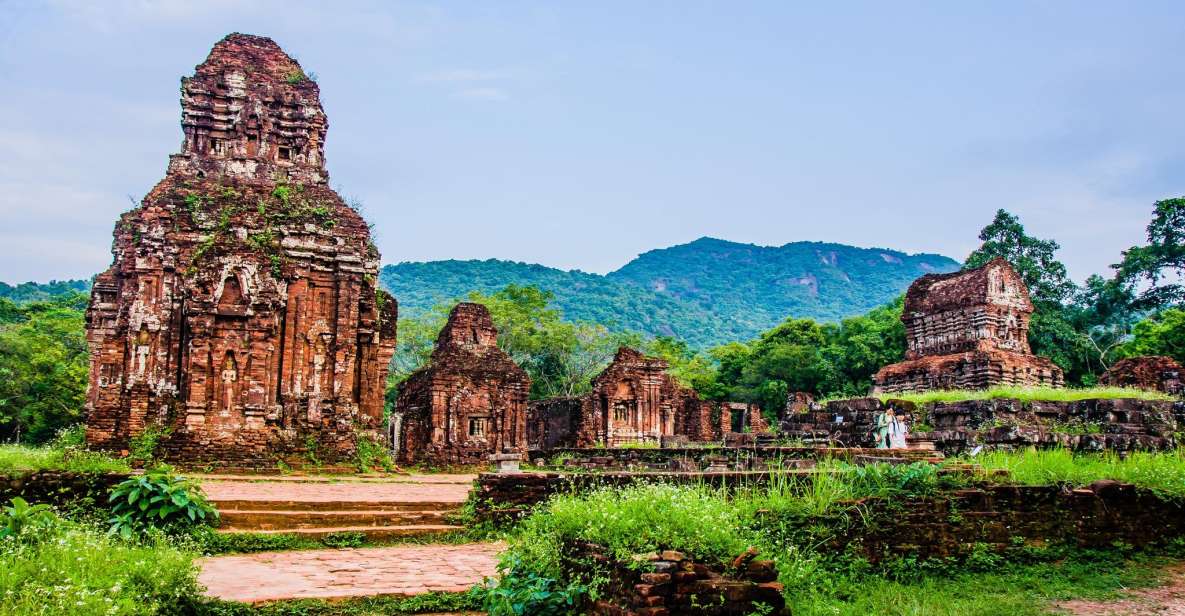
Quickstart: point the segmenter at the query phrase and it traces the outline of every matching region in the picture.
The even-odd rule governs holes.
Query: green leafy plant
[[[173,475],[166,469],[158,469],[141,476],[130,478],[112,488],[109,499],[113,516],[109,521],[111,533],[129,539],[137,531],[148,526],[168,530],[182,530],[197,526],[216,523],[218,519],[217,511],[207,502],[201,490],[187,479]]]
[[[388,448],[369,434],[359,434],[356,439],[355,462],[358,472],[363,473],[376,470],[391,471],[395,469],[396,465]]]
[[[576,613],[590,589],[576,581],[564,585],[555,579],[541,575],[517,556],[512,556],[499,564],[499,579],[487,580],[485,584],[473,588],[469,593],[481,601],[483,609],[491,616],[559,616]]]
[[[14,497],[7,506],[0,510],[0,540],[10,537],[23,539],[28,531],[30,536],[37,537],[42,533],[29,531],[41,531],[53,526],[57,518],[48,505],[43,504],[31,505],[21,497]]]
[[[366,541],[366,536],[363,532],[349,531],[344,531],[340,532],[336,532],[326,535],[322,541],[326,546],[334,548],[350,548],[361,547]]]
[[[142,433],[133,437],[129,441],[129,459],[134,463],[138,463],[146,466],[150,464],[156,459],[157,453],[161,440],[169,435],[170,430],[161,428],[155,425],[149,425]]]

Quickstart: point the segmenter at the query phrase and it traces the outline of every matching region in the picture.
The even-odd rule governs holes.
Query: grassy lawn
[[[1078,598],[1096,600],[1118,598],[1124,590],[1155,585],[1163,580],[1162,568],[1173,561],[1160,558],[1143,557],[1127,561],[1116,559],[1093,560],[1088,558],[1052,563],[1011,566],[1000,572],[968,572],[940,575],[928,575],[906,582],[871,576],[849,581],[846,588],[789,595],[788,604],[795,616],[851,615],[928,616],[1020,616],[1051,614],[1054,602]]]
[[[1185,448],[1167,452],[1134,452],[1122,458],[1112,453],[1092,454],[1079,454],[1059,449],[1049,450],[1028,450],[1017,452],[996,451],[983,453],[976,457],[956,460],[981,465],[987,470],[1003,469],[1010,473],[1006,476],[991,477],[995,482],[1028,485],[1047,485],[1054,484],[1081,487],[1098,480],[1111,479],[1129,483],[1152,490],[1163,497],[1174,498],[1185,498]]]
[[[1162,393],[1133,388],[1111,387],[1072,388],[1059,389],[1044,387],[1005,387],[1001,386],[982,390],[935,390],[917,393],[880,394],[876,396],[883,401],[894,399],[905,400],[920,405],[936,402],[955,402],[969,400],[1014,399],[1024,402],[1041,401],[1066,402],[1093,399],[1123,399],[1172,400],[1173,398]]]
[[[82,449],[49,447],[34,447],[18,445],[0,445],[0,474],[27,474],[32,472],[49,470],[87,473],[130,472],[130,467],[125,460],[117,459],[103,453],[87,451]]]

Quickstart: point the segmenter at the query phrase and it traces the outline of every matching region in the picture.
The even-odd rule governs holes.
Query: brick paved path
[[[501,542],[458,545],[413,545],[373,548],[295,551],[212,557],[199,560],[201,570],[199,581],[208,588],[207,595],[221,599],[254,603],[290,599],[336,599],[366,596],[416,595],[432,591],[462,592],[495,573],[498,553],[505,547]]]
[[[249,480],[199,479],[202,488],[211,501],[280,501],[325,502],[351,501],[364,502],[450,502],[461,503],[465,501],[471,489],[473,476],[463,476],[451,475],[452,481],[445,482],[437,478],[427,481],[402,480],[382,481],[344,481],[340,482],[276,480]]]

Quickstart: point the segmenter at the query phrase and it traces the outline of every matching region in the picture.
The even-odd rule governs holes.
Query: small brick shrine
[[[529,375],[496,345],[498,333],[485,306],[473,303],[459,303],[451,312],[447,323],[440,333],[429,363],[415,372],[401,385],[391,422],[392,441],[399,460],[405,462],[428,461],[440,464],[481,464],[493,453],[525,453],[527,438],[526,410],[530,384]]]
[[[1026,287],[1019,275],[1003,258],[997,258],[978,268],[947,274],[928,274],[915,281],[907,291],[902,318],[907,332],[906,361],[883,367],[874,377],[873,394],[946,389],[982,389],[998,385],[1062,387],[1064,383],[1062,370],[1046,358],[1032,355],[1027,336],[1030,317],[1034,309]]]

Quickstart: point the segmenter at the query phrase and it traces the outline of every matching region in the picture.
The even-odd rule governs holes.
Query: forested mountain
[[[798,242],[770,248],[702,237],[691,243],[648,252],[606,276],[509,261],[443,261],[389,265],[382,269],[381,283],[397,297],[405,314],[412,314],[476,290],[489,293],[511,284],[536,286],[556,294],[555,302],[568,319],[594,321],[616,329],[677,337],[697,349],[735,340],[747,340],[791,316],[829,321],[864,313],[902,293],[913,279],[930,272],[949,272],[958,268],[957,261],[938,255],[911,255],[887,249],[866,249],[838,244]]]
[[[23,303],[33,301],[43,301],[74,292],[89,292],[91,284],[89,280],[66,280],[60,281],[52,280],[47,283],[40,283],[28,282],[15,285],[0,282],[0,297],[18,303]]]
[[[926,273],[954,271],[959,264],[950,258],[929,254],[908,255],[899,251],[814,242],[794,242],[776,248],[704,238],[690,243],[646,252],[619,269],[604,276],[525,263],[496,260],[413,262],[385,266],[381,273],[381,283],[395,295],[404,314],[411,315],[475,291],[492,293],[510,284],[535,286],[555,294],[555,303],[567,319],[600,323],[614,330],[675,337],[698,349],[726,342],[751,339],[790,316],[827,321],[862,314],[902,293],[914,279]],[[89,289],[89,281],[71,280],[45,283],[0,284],[0,297],[21,303]]]

